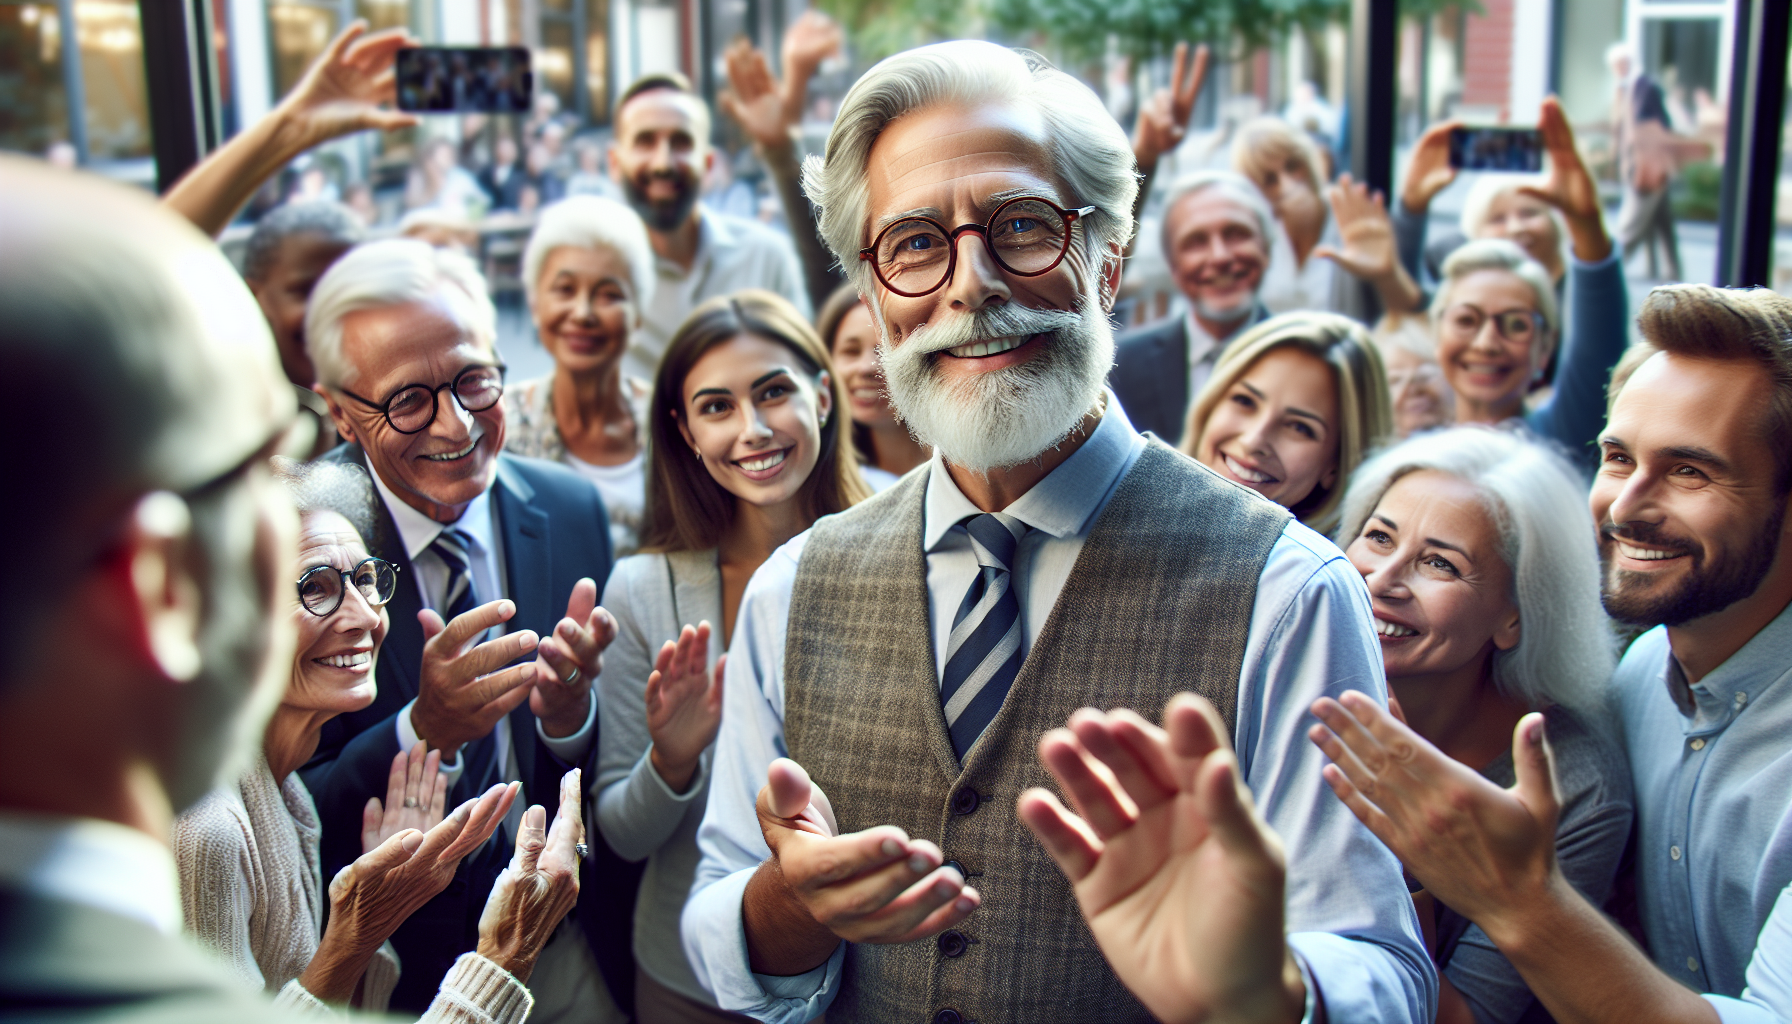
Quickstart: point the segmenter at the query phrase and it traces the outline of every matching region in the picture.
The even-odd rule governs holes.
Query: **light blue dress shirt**
[[[1790,607],[1705,678],[1689,686],[1670,652],[1666,628],[1654,629],[1634,642],[1613,678],[1633,775],[1637,820],[1637,882],[1641,914],[1655,963],[1673,978],[1708,997],[1727,1024],[1792,1020],[1792,821],[1792,627]]]
[[[1245,777],[1267,822],[1281,835],[1289,857],[1285,909],[1290,944],[1321,991],[1333,1021],[1430,1021],[1437,983],[1397,861],[1328,790],[1320,774],[1324,755],[1304,737],[1313,700],[1355,688],[1385,701],[1386,688],[1365,585],[1333,544],[1292,520],[1270,553],[1257,590],[1240,680],[1235,744]],[[723,724],[718,738],[708,807],[697,838],[702,859],[682,919],[685,948],[696,975],[723,1007],[774,1024],[810,1020],[825,1010],[840,989],[844,944],[820,968],[796,977],[757,976],[750,969],[740,911],[745,885],[769,853],[756,818],[755,801],[771,759],[785,755],[783,657],[792,591],[807,533],[785,544],[756,572],[743,597],[725,674]],[[1110,392],[1104,416],[1085,444],[1006,510],[1033,528],[1020,545],[1014,572],[1028,648],[1050,612],[1093,525],[1145,445]],[[943,661],[949,621],[978,567],[960,518],[980,511],[962,495],[936,455],[929,470],[923,529],[936,669]],[[1162,709],[1140,708],[1154,720]]]

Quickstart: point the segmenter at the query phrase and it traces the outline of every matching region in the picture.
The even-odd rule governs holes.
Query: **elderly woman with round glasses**
[[[186,928],[248,983],[276,994],[280,1003],[319,1014],[351,1000],[364,1009],[383,1010],[398,977],[398,961],[385,941],[403,920],[449,884],[462,857],[479,847],[502,822],[518,789],[501,785],[445,815],[446,781],[437,770],[439,752],[424,753],[422,744],[394,759],[386,801],[370,799],[363,820],[364,854],[328,885],[329,924],[322,927],[325,895],[319,868],[319,822],[311,797],[296,771],[315,751],[325,721],[368,705],[375,697],[374,665],[389,624],[384,609],[396,590],[396,567],[368,554],[362,538],[371,530],[375,497],[369,476],[357,466],[315,464],[282,468],[302,516],[291,612],[298,636],[291,677],[253,762],[235,784],[215,791],[176,820],[174,836]],[[469,952],[451,970],[425,1020],[520,1022],[532,1002],[522,982],[491,960]]]

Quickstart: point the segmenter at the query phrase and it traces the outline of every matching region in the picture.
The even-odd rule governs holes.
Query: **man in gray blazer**
[[[1186,175],[1172,185],[1164,205],[1162,243],[1166,263],[1188,303],[1187,313],[1131,329],[1116,336],[1116,360],[1108,381],[1135,426],[1174,446],[1181,442],[1188,410],[1227,342],[1270,316],[1256,298],[1268,263],[1273,229],[1273,213],[1253,183],[1234,172],[1205,170]]]

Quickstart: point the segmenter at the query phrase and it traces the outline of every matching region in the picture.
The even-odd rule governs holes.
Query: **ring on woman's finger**
[[[582,860],[588,856],[588,844],[583,842],[578,842],[575,847],[578,857]]]
[[[408,809],[413,809],[419,807],[419,800],[414,796],[407,796],[404,801],[404,807]]]
[[[562,679],[563,684],[570,686],[575,684],[582,672],[576,665],[567,676]]]

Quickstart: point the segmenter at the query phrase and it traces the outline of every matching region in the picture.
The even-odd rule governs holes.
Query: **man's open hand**
[[[1257,815],[1218,714],[1208,702],[1191,694],[1179,694],[1166,706],[1164,730],[1125,710],[1105,714],[1086,708],[1040,740],[1039,754],[1080,812],[1073,815],[1049,791],[1033,788],[1020,795],[1017,811],[1071,881],[1081,910],[1111,967],[1154,1016],[1163,1021],[1298,1021],[1304,1012],[1305,986],[1283,937],[1284,859],[1279,839]]]
[[[527,698],[539,674],[534,662],[503,667],[537,649],[538,637],[531,629],[510,633],[466,649],[472,640],[515,615],[515,604],[508,599],[490,602],[464,613],[445,625],[436,611],[426,608],[417,613],[425,638],[417,699],[411,713],[414,732],[432,748],[452,754],[467,742],[486,736],[496,723]]]

